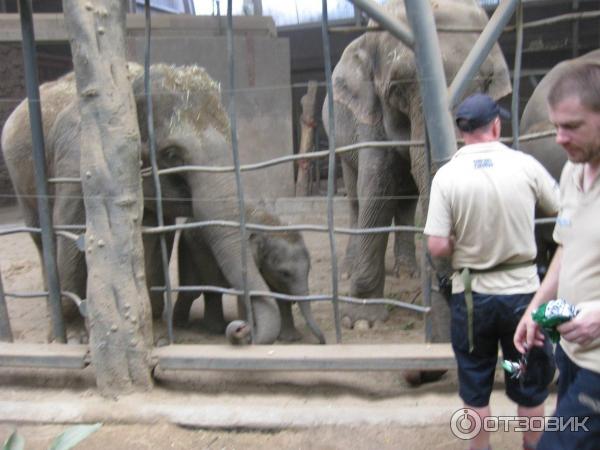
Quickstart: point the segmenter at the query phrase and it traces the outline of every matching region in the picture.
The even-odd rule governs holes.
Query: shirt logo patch
[[[569,218],[562,216],[560,216],[556,218],[556,224],[562,227],[570,227],[571,225],[571,221]]]
[[[476,169],[480,169],[491,168],[493,167],[493,161],[490,159],[478,159],[473,161],[475,170]]]

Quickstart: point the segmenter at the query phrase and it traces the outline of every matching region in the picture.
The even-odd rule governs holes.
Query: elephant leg
[[[347,158],[342,158],[342,165],[343,178],[349,204],[349,228],[357,228],[358,221],[359,205],[358,199],[356,194],[357,190],[357,172],[353,163]],[[349,279],[352,272],[352,267],[354,262],[358,244],[358,236],[354,235],[350,235],[348,242],[344,259],[341,266],[341,270],[340,274],[342,279]]]
[[[394,236],[394,275],[399,276],[402,269],[405,269],[413,278],[419,275],[419,268],[417,264],[415,250],[415,234],[407,232],[396,232]],[[415,222],[415,213],[417,200],[403,199],[398,202],[398,208],[395,209],[394,222],[397,225],[413,225]]]
[[[224,316],[223,309],[222,294],[205,292],[203,295],[204,297],[204,312],[203,325],[210,334],[224,334],[227,324]]]
[[[73,241],[60,235],[56,240],[57,266],[61,290],[73,293],[83,300],[86,298],[87,272],[85,254],[78,249]],[[56,190],[56,198],[53,210],[53,222],[55,226],[85,224],[85,211],[81,196],[81,191],[66,188]],[[68,342],[82,343],[87,341],[87,332],[85,328],[85,321],[76,304],[70,299],[63,296],[62,301],[63,316],[67,327],[67,338]],[[86,242],[86,247],[94,246],[95,242]]]
[[[359,228],[385,227],[390,225],[393,217],[397,202],[393,197],[395,190],[394,170],[395,166],[395,155],[391,152],[383,152],[375,150],[364,150],[359,156],[359,170],[357,188],[359,203]],[[388,237],[387,233],[358,235],[358,243],[353,272],[351,278],[351,296],[361,298],[379,298],[383,297],[385,278],[385,253]],[[351,327],[359,320],[366,320],[371,324],[376,321],[385,321],[390,313],[384,305],[367,305],[344,305],[342,309],[342,315],[345,325]]]
[[[161,317],[165,311],[164,309],[165,303],[165,292],[153,291],[150,287],[159,286],[165,286],[165,275],[162,260],[161,240],[160,235],[143,235],[144,254],[146,277],[153,319],[157,319]],[[157,220],[154,212],[145,212],[143,222],[143,226],[157,226]],[[167,261],[170,261],[174,239],[174,233],[168,233],[165,235],[167,250]],[[165,225],[172,225],[174,221],[165,219]]]
[[[225,286],[226,282],[220,270],[214,257],[197,230],[186,230],[181,233],[178,250],[178,261],[180,286],[207,285]],[[223,312],[222,293],[204,292],[204,310],[203,325],[210,333],[221,334],[225,332],[226,324]],[[189,320],[190,310],[193,303],[198,297],[198,292],[179,292],[174,309],[174,320],[179,324],[186,324]]]
[[[295,327],[292,310],[292,302],[277,300],[281,318],[281,328],[278,340],[286,342],[292,342],[300,340],[303,336],[301,334]]]

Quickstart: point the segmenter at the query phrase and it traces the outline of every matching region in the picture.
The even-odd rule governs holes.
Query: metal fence
[[[251,300],[252,295],[267,295],[283,301],[311,302],[330,301],[334,312],[337,343],[342,341],[339,308],[339,302],[363,304],[384,304],[407,309],[428,315],[430,304],[427,294],[430,290],[430,267],[422,275],[424,306],[416,305],[392,299],[362,299],[339,295],[335,234],[358,234],[398,232],[421,233],[423,228],[408,226],[394,226],[364,229],[334,227],[333,197],[335,178],[335,155],[358,151],[367,147],[391,151],[396,147],[420,145],[427,151],[426,141],[412,141],[367,142],[336,148],[333,119],[329,121],[329,150],[283,157],[248,165],[240,164],[236,131],[233,31],[230,0],[227,24],[229,79],[229,101],[228,108],[231,127],[231,137],[234,165],[225,167],[189,166],[159,170],[156,161],[156,145],[154,138],[151,95],[148,77],[149,71],[151,32],[150,8],[146,8],[146,24],[145,84],[148,106],[148,123],[150,143],[151,167],[142,170],[143,176],[152,176],[156,191],[157,227],[145,228],[142,233],[161,235],[162,261],[166,286],[153,286],[151,290],[165,292],[169,343],[174,341],[171,295],[178,291],[217,292],[239,296],[243,295],[250,326],[253,331]],[[327,233],[332,263],[331,278],[331,294],[293,296],[270,292],[248,291],[246,276],[246,261],[248,257],[247,236],[250,230],[263,231],[306,231]],[[61,310],[61,296],[68,297],[77,304],[81,312],[85,314],[85,302],[74,294],[60,290],[54,246],[54,234],[73,239],[82,250],[85,225],[77,224],[52,228],[46,186],[45,157],[40,114],[32,14],[28,0],[20,0],[24,55],[34,150],[40,222],[40,229],[17,227],[0,231],[0,236],[23,232],[41,234],[44,251],[43,259],[48,290],[44,292],[20,293],[4,291],[0,275],[0,340],[9,342],[13,340],[6,304],[6,297],[48,297],[52,312],[51,319],[54,340],[65,342],[65,332]],[[270,226],[246,223],[244,193],[241,177],[241,172],[302,160],[325,158],[329,158],[327,200],[327,225]],[[175,289],[170,286],[168,267],[169,258],[164,233],[207,226],[239,227],[241,237],[244,283],[243,290],[227,289],[216,286],[182,286]],[[165,226],[162,211],[162,199],[159,176],[186,171],[209,172],[235,172],[240,216],[238,221],[215,220]],[[485,57],[510,18],[514,10],[518,8],[515,30],[519,37],[527,26],[522,20],[522,5],[516,0],[509,0],[501,3],[473,52],[472,60],[468,61],[450,89],[452,102],[457,100],[477,65],[477,61]],[[330,31],[327,15],[327,1],[323,0],[322,32],[329,107],[329,113],[333,114],[330,50],[328,37]],[[398,33],[397,24],[391,19],[380,16],[375,4],[366,0],[351,0],[393,33]],[[550,136],[554,132],[545,132],[519,137],[517,132],[513,143]],[[517,38],[517,45],[514,81],[519,79],[521,38]],[[49,183],[80,183],[79,178],[50,178]],[[541,26],[561,20],[573,20],[573,16],[539,21],[529,26]],[[513,100],[513,117],[518,118],[518,102]],[[440,58],[435,54],[424,55],[417,53],[416,57]],[[577,18],[598,17],[594,12],[587,15],[580,14]],[[513,96],[518,99],[518,85],[514,89]],[[513,130],[519,129],[513,122]],[[437,154],[434,159],[440,160]]]

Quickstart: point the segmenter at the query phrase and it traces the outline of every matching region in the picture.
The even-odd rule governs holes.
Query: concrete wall
[[[242,163],[256,162],[293,153],[292,122],[292,106],[290,82],[290,54],[288,38],[277,38],[273,20],[263,17],[234,17],[238,136]],[[224,104],[227,105],[228,68],[224,18],[159,15],[153,17],[152,51],[153,61],[174,64],[197,64],[206,68],[210,75],[221,83]],[[12,110],[25,96],[19,16],[15,14],[0,14],[0,80],[0,128]],[[251,173],[247,172],[243,177],[247,198],[270,200],[280,197],[294,196],[293,164],[288,163]],[[67,37],[62,14],[36,14],[34,18],[36,40],[51,50],[65,45]],[[129,58],[142,62],[144,47],[144,16],[130,14],[127,18]],[[56,55],[45,65],[41,54],[39,60],[41,81],[52,79],[69,70],[68,63],[62,70],[56,62],[64,63]],[[14,203],[14,196],[3,161],[0,156],[0,205]],[[70,58],[68,46],[64,48],[65,57]]]

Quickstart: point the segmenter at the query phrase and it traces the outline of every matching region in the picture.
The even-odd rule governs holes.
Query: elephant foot
[[[448,370],[432,370],[428,371],[420,370],[408,370],[403,372],[403,377],[406,382],[412,387],[417,387],[423,384],[438,381]]]
[[[66,338],[67,344],[74,345],[85,345],[89,343],[89,337],[86,331],[82,330],[72,330],[67,332],[67,336]]]
[[[278,340],[284,342],[295,342],[301,340],[303,336],[302,335],[296,328],[292,327],[292,328],[282,329],[278,337]]]
[[[347,305],[341,310],[342,324],[346,329],[367,330],[379,323],[385,322],[389,316],[389,312],[385,305]]]
[[[155,340],[155,344],[153,344],[157,347],[162,347],[167,346],[169,345],[169,341],[168,337],[164,336],[160,336]]]
[[[393,269],[393,275],[397,278],[399,278],[401,273],[407,274],[414,279],[420,277],[420,270],[415,262],[411,263],[407,263],[403,261],[396,259]]]

